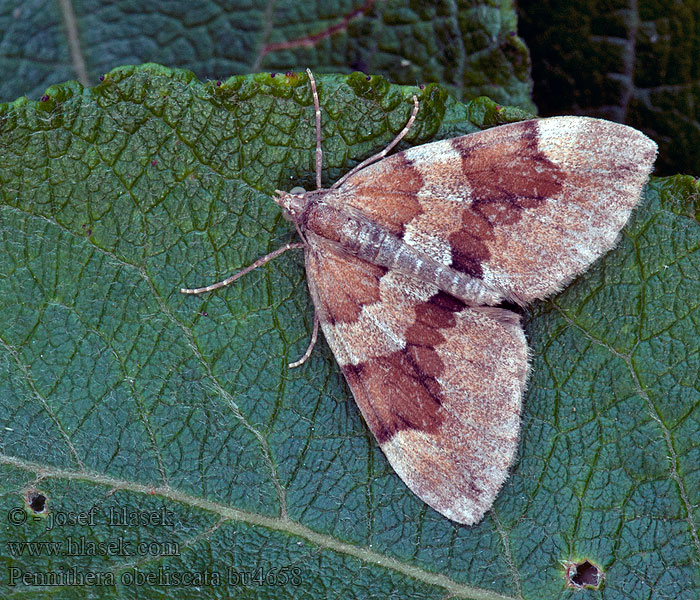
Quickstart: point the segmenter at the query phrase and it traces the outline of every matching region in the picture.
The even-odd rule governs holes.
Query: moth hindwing
[[[358,165],[328,188],[322,188],[321,110],[315,80],[308,70],[316,121],[316,191],[295,193],[277,192],[275,200],[300,233],[303,242],[289,244],[220,284],[183,292],[196,293],[221,287],[291,247],[304,247],[308,287],[316,309],[311,346],[295,366],[310,356],[319,323],[369,428],[395,471],[416,495],[447,518],[466,524],[477,523],[494,502],[517,452],[522,399],[528,370],[528,349],[518,313],[495,306],[505,300],[522,306],[557,291],[613,246],[638,201],[655,159],[657,144],[636,130],[623,125],[586,117],[557,117],[512,123],[472,134],[419,146],[385,157],[412,127],[419,109],[417,97],[406,125],[388,147]]]

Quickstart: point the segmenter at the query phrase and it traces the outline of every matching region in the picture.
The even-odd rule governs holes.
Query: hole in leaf
[[[35,513],[43,513],[46,511],[46,507],[47,499],[45,495],[35,490],[29,490],[26,495],[26,500],[27,504],[31,510]]]
[[[592,589],[598,589],[603,579],[603,571],[588,560],[576,563],[566,563],[566,569],[567,585],[572,588],[581,589],[587,588]]]

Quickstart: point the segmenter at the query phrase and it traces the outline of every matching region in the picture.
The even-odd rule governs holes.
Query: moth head
[[[288,192],[274,190],[277,195],[275,201],[282,209],[284,218],[293,222],[299,222],[307,204],[306,195],[306,191],[300,187],[296,187]]]

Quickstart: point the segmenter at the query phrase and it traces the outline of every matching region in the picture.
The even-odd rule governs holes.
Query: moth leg
[[[310,343],[307,349],[302,357],[298,360],[288,364],[288,368],[294,368],[302,365],[310,356],[317,340],[318,336],[319,322],[319,318],[318,313],[316,310],[314,313],[314,322],[312,335]]]
[[[304,246],[308,248],[308,242],[300,227],[299,228],[299,224],[295,221],[294,223],[296,230],[298,234],[302,240]]]
[[[321,189],[322,154],[321,137],[321,116],[320,105],[315,80],[311,70],[307,68],[307,72],[311,86],[315,110],[316,132],[316,160],[315,164],[316,174],[316,189]]]
[[[407,123],[400,133],[395,137],[393,141],[380,152],[368,158],[359,164],[332,185],[330,189],[338,188],[348,178],[368,165],[378,161],[384,158],[401,140],[409,131],[416,118],[419,108],[419,103],[416,95],[413,96],[414,107]]]
[[[296,248],[302,248],[306,247],[306,243],[297,242],[295,243],[290,243],[260,258],[247,267],[224,280],[205,287],[195,288],[181,288],[180,292],[184,294],[198,294],[215,290],[229,285],[239,278],[257,268],[265,264],[288,250]]]

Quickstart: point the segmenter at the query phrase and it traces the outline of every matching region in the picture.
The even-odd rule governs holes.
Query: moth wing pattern
[[[182,293],[195,294],[219,289],[291,248],[304,247],[308,285],[316,310],[311,342],[303,357],[289,366],[300,366],[311,354],[319,324],[369,427],[394,470],[418,497],[449,519],[469,525],[480,521],[501,488],[517,452],[522,398],[528,372],[528,349],[517,313],[493,306],[505,299],[522,305],[557,291],[614,245],[640,197],[656,156],[656,143],[628,126],[586,117],[558,117],[525,121],[420,146],[384,158],[409,130],[419,110],[418,98],[404,128],[385,149],[361,163],[328,189],[321,188],[321,111],[314,77],[308,69],[316,120],[316,191],[300,193],[277,192],[276,200],[305,241],[277,249],[223,281],[201,288],[182,288]]]
[[[369,427],[394,470],[417,496],[448,518],[467,525],[478,522],[493,503],[517,451],[521,400],[527,374],[527,345],[516,313],[491,307],[471,307],[424,282],[341,253],[321,238],[309,235],[306,253],[307,282],[327,341],[344,374],[355,399]]]
[[[497,292],[498,297],[523,305],[557,291],[615,244],[620,232],[637,203],[656,156],[656,144],[640,132],[628,126],[593,118],[568,116],[523,121],[408,149],[375,163],[352,175],[337,191],[349,205],[368,215],[408,244],[418,248],[445,265],[482,281],[485,287]]]

